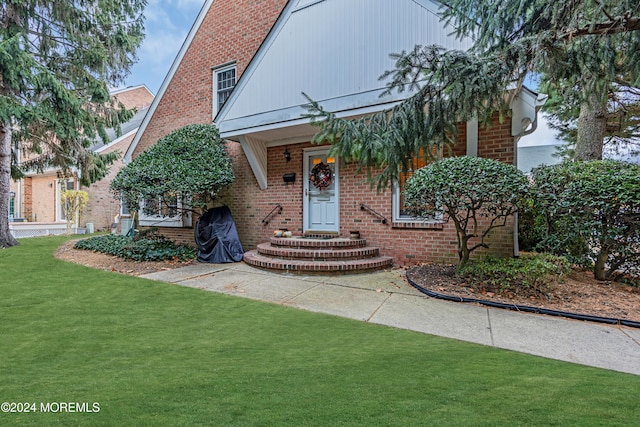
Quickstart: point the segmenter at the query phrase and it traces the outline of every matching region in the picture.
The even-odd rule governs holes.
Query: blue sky
[[[205,1],[206,0],[149,0],[145,10],[145,29],[146,37],[138,51],[138,62],[131,68],[131,73],[126,80],[125,87],[144,84],[156,95],[160,87]],[[519,144],[521,146],[538,145],[556,143],[555,132],[547,127],[544,118],[540,117],[542,119],[536,131],[532,135],[522,138]]]
[[[125,87],[144,84],[156,95],[162,83],[205,1],[206,0],[149,0],[145,10],[145,29],[146,37],[138,51],[138,62],[131,68],[131,74],[127,77]]]

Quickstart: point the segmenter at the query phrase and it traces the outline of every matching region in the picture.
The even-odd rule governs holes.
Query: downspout
[[[517,169],[518,163],[518,143],[521,137],[531,134],[537,129],[538,120],[537,119],[537,114],[539,110],[546,101],[547,95],[538,94],[525,87],[523,87],[513,101],[511,107],[513,113],[512,120],[512,135],[514,138],[514,165]],[[513,256],[517,258],[520,254],[519,246],[518,223],[518,214],[517,211],[514,215],[513,242]]]
[[[535,119],[531,125],[531,129],[529,129],[518,135],[514,139],[514,165],[517,169],[518,165],[518,143],[521,137],[533,133],[537,128],[537,114]],[[519,243],[519,234],[518,211],[514,215],[513,243],[513,255],[516,259],[520,256]]]

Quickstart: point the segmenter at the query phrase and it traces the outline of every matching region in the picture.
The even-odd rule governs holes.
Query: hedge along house
[[[340,117],[355,117],[389,108],[406,97],[405,93],[380,97],[387,83],[378,77],[395,65],[389,54],[410,50],[416,45],[440,45],[448,49],[464,50],[471,46],[471,41],[457,39],[450,35],[453,30],[444,26],[438,14],[438,4],[428,0],[334,0],[312,1],[297,0],[289,2],[280,18],[215,119],[223,138],[238,142],[242,148],[237,161],[248,166],[239,168],[232,206],[245,246],[258,247],[258,253],[249,253],[245,259],[253,265],[291,270],[287,263],[272,259],[290,256],[278,246],[292,246],[283,239],[271,239],[272,230],[285,227],[297,235],[332,234],[347,238],[355,230],[371,245],[400,265],[429,261],[453,261],[458,255],[454,226],[437,218],[430,221],[417,220],[404,214],[400,187],[378,194],[355,171],[355,165],[345,164],[338,158],[328,158],[328,147],[308,143],[316,131],[302,115],[306,112],[303,92]],[[502,124],[497,121],[488,129],[479,128],[477,122],[460,123],[459,142],[453,147],[454,155],[482,156],[515,164],[515,148],[519,137],[535,129],[536,113],[542,102],[535,93],[525,89],[516,96],[512,104],[512,119]],[[501,254],[512,254],[514,249],[513,225],[496,231],[491,242],[491,251]]]
[[[472,43],[455,39],[438,17],[439,4],[426,0],[292,0],[286,2],[248,2],[234,8],[231,1],[208,1],[127,154],[130,159],[168,132],[190,123],[217,123],[232,158],[236,179],[223,201],[231,208],[244,249],[259,249],[248,254],[246,260],[255,265],[284,270],[343,270],[412,264],[425,261],[450,262],[457,256],[454,226],[441,220],[419,221],[404,215],[400,187],[377,194],[355,170],[355,166],[328,156],[328,147],[309,143],[316,130],[301,115],[305,113],[303,91],[339,117],[354,117],[388,109],[406,97],[406,93],[379,98],[387,84],[378,77],[394,66],[390,54],[412,49],[416,45],[437,44],[450,49],[467,49]],[[535,93],[524,89],[512,103],[512,120],[484,129],[474,122],[460,124],[459,142],[453,149],[455,155],[479,155],[515,164],[515,144],[520,136],[534,129],[540,101]],[[147,219],[142,225],[166,225],[165,232],[177,240],[192,241],[192,225],[177,218],[157,217]],[[507,226],[493,235],[491,251],[503,254],[513,253],[513,226]],[[240,22],[237,15],[260,21],[227,31],[216,25],[218,21]],[[295,236],[342,237],[331,239],[273,238],[274,228],[291,230]],[[254,28],[269,24],[270,31],[250,44],[244,39]],[[352,231],[358,231],[362,239],[348,239]],[[285,6],[279,16],[273,12],[280,6]],[[234,67],[236,83],[228,72]]]

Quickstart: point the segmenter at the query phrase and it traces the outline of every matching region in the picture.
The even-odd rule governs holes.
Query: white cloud
[[[132,69],[131,74],[127,80],[128,85],[145,84],[156,93],[181,47],[199,12],[205,0],[149,0],[145,10],[145,39],[137,53],[139,61]]]
[[[187,34],[184,30],[179,32],[163,33],[156,34],[152,37],[145,39],[140,49],[139,54],[141,61],[150,64],[162,64],[168,62],[167,71],[171,63],[176,56],[186,37]]]
[[[173,8],[167,7],[169,3],[159,0],[150,0],[145,9],[145,25],[147,32],[147,38],[154,33],[157,33],[163,30],[167,32],[171,32],[178,29],[174,23],[175,17]]]

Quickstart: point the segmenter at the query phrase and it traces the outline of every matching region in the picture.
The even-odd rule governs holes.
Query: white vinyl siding
[[[298,7],[285,16],[273,33],[273,37],[267,39],[247,70],[245,75],[218,119],[221,133],[263,125],[276,124],[281,127],[286,121],[298,119],[307,111],[299,107],[306,102],[302,91],[331,111],[341,111],[375,105],[406,97],[409,93],[397,94],[384,98],[379,97],[388,82],[378,80],[384,72],[394,68],[394,60],[389,54],[412,50],[416,44],[428,45],[436,44],[449,49],[466,50],[471,44],[469,40],[457,40],[452,33],[454,28],[445,26],[438,15],[439,4],[428,0],[342,0],[338,1],[305,1],[294,4]]]

